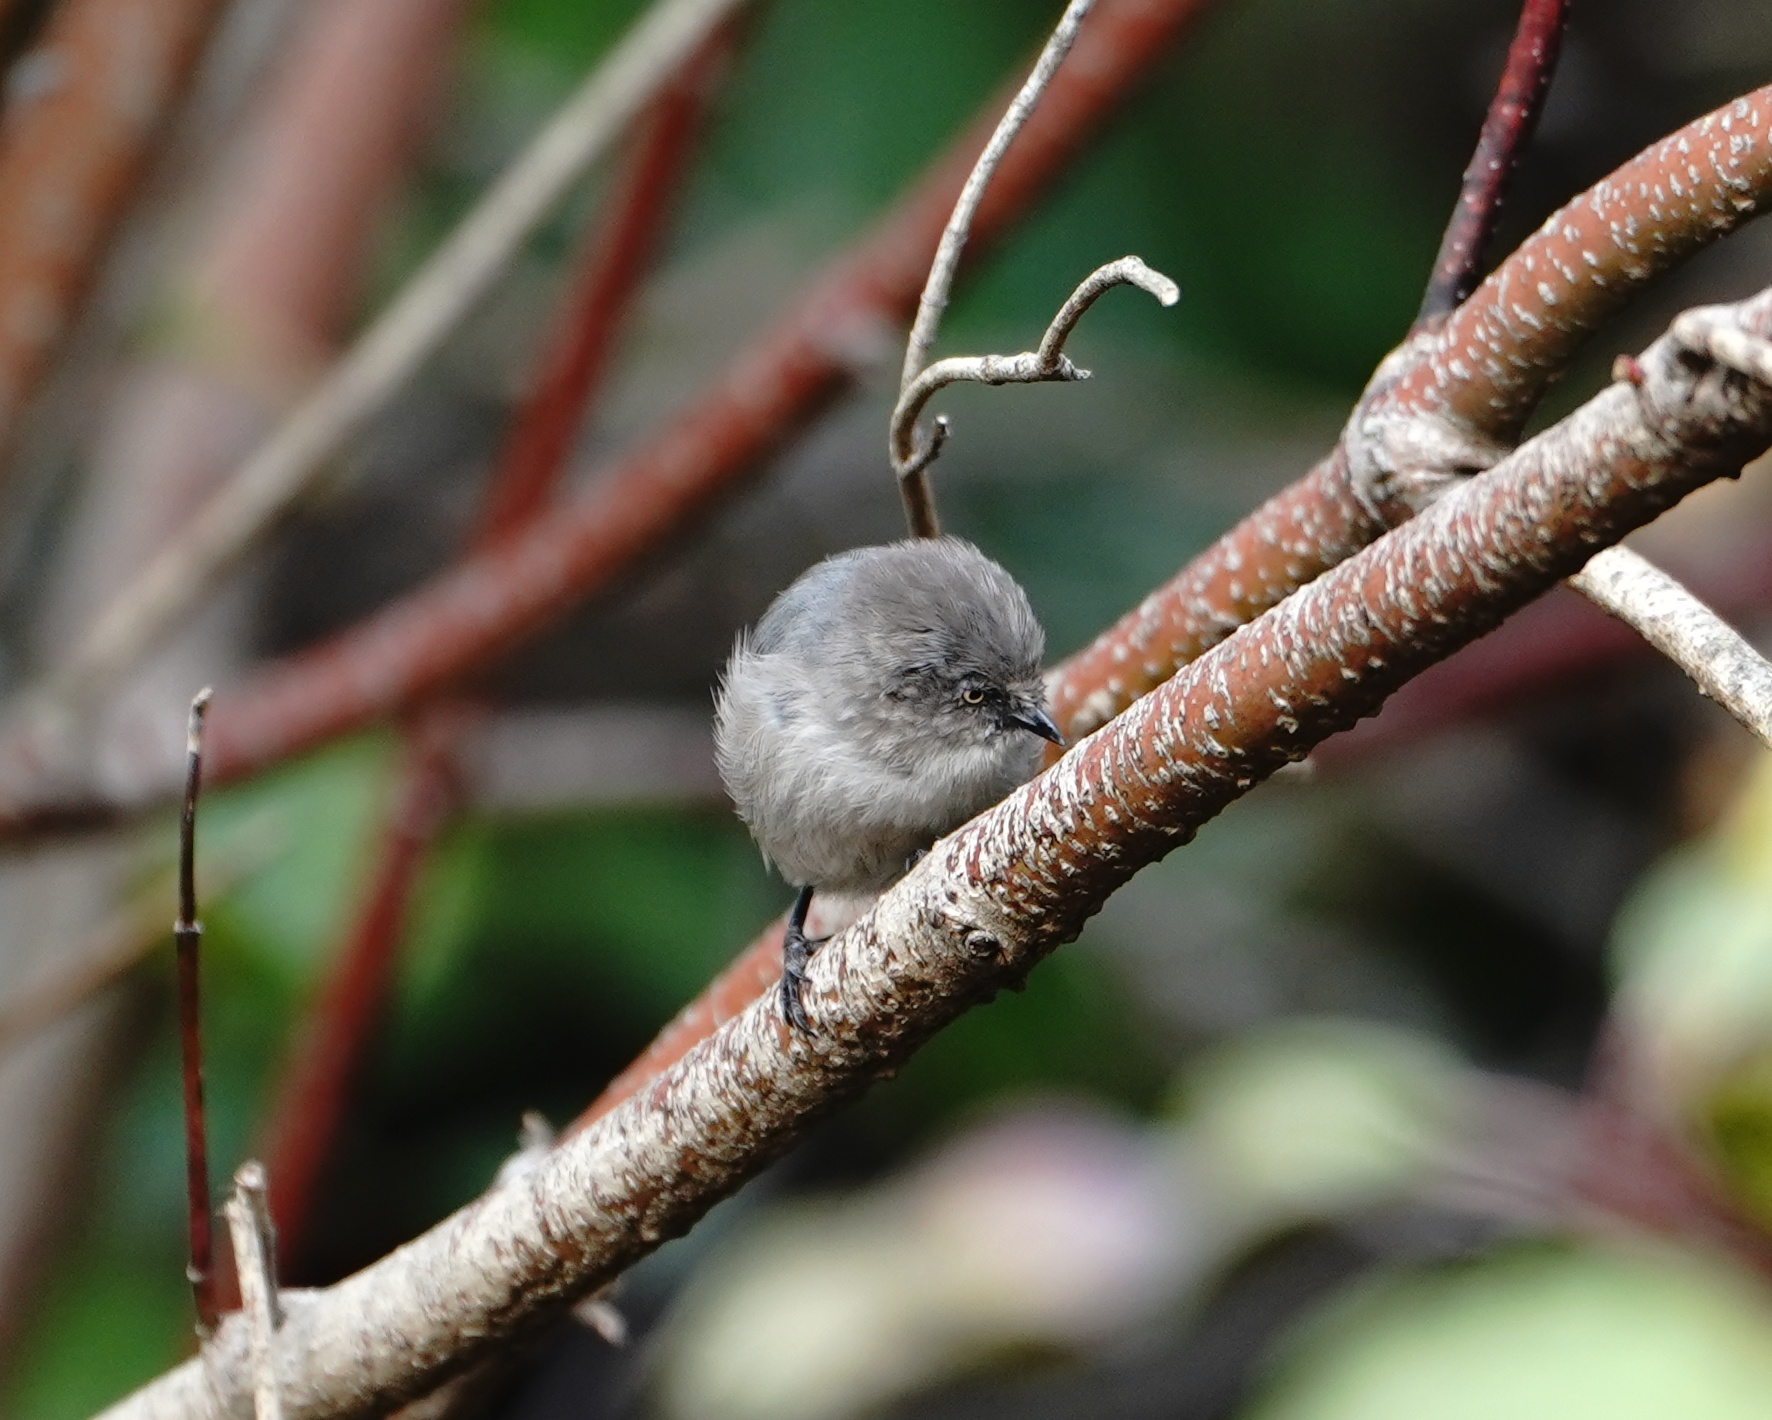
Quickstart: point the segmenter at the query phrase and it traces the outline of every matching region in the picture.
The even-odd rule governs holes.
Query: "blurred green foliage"
[[[1620,1006],[1642,1077],[1654,1085],[1653,1106],[1708,1153],[1737,1201],[1755,1217],[1772,1224],[1772,760],[1760,755],[1725,820],[1710,834],[1686,846],[1642,880],[1621,918],[1614,945]]]
[[[1330,1313],[1289,1358],[1271,1396],[1252,1411],[1259,1420],[1559,1420],[1760,1420],[1772,1394],[1772,1309],[1755,1283],[1717,1264],[1672,1252],[1529,1247],[1473,1264],[1392,1279]]]

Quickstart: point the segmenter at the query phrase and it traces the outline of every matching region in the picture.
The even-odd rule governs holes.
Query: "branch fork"
[[[1418,514],[1467,479],[1496,465],[1511,449],[1441,405],[1418,409],[1396,395],[1403,376],[1419,361],[1433,357],[1439,326],[1420,327],[1380,365],[1342,436],[1352,490],[1371,516],[1393,524]],[[1597,554],[1585,570],[1569,578],[1570,587],[1634,630],[1683,671],[1706,697],[1713,699],[1762,742],[1772,748],[1772,665],[1724,620],[1675,579],[1633,551],[1616,547]],[[1772,342],[1743,326],[1740,305],[1690,309],[1676,318],[1668,331],[1673,346],[1696,359],[1764,386],[1772,386]],[[1613,378],[1635,394],[1645,422],[1655,428],[1661,421],[1640,359],[1624,354],[1614,362]]]
[[[948,218],[929,271],[907,341],[900,379],[900,395],[889,425],[888,451],[913,537],[933,537],[939,534],[939,522],[925,470],[939,455],[950,429],[946,417],[938,417],[924,438],[916,438],[916,419],[935,390],[961,379],[990,384],[1080,380],[1089,377],[1062,355],[1062,345],[1087,307],[1113,284],[1135,284],[1152,293],[1167,307],[1180,296],[1174,283],[1131,256],[1098,269],[1078,287],[1053,320],[1038,350],[1011,357],[989,356],[943,360],[925,369],[949,297],[961,255],[985,190],[1018,132],[1032,114],[1071,47],[1095,0],[1070,0],[1030,74],[1005,111],[975,163]]]
[[[1679,582],[1630,549],[1615,546],[1597,553],[1582,571],[1569,579],[1569,585],[1602,609],[1628,625],[1689,676],[1701,694],[1715,701],[1768,747],[1772,747],[1772,664],[1714,611]],[[1772,387],[1772,342],[1743,325],[1739,307],[1717,306],[1692,309],[1677,316],[1669,331],[1674,343],[1694,355],[1761,386]],[[1643,371],[1638,361],[1623,357],[1615,363],[1614,377],[1637,391],[1645,418],[1653,420],[1656,412],[1647,405]]]
[[[930,365],[905,384],[890,420],[890,448],[893,465],[903,487],[937,458],[950,428],[946,416],[937,416],[928,433],[918,438],[917,421],[930,399],[942,388],[963,381],[996,386],[1011,383],[1071,382],[1091,378],[1091,372],[1074,364],[1064,353],[1064,346],[1085,312],[1109,289],[1127,284],[1148,292],[1164,307],[1174,306],[1180,295],[1178,284],[1133,254],[1099,267],[1079,284],[1052,319],[1037,349],[1013,355],[992,354],[945,358]],[[933,508],[928,513],[929,531],[917,535],[934,535]]]

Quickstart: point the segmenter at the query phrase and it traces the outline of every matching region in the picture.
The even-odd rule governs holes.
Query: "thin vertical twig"
[[[190,1250],[187,1274],[191,1285],[200,1335],[212,1331],[217,1321],[201,1045],[199,967],[201,932],[195,882],[195,820],[201,781],[203,720],[212,693],[206,687],[191,701],[187,737],[187,768],[180,824],[178,883],[178,917],[174,927],[176,949],[187,1174],[187,1199]]]
[[[1475,149],[1463,177],[1459,199],[1444,234],[1416,324],[1420,326],[1449,314],[1475,290],[1482,255],[1493,235],[1512,177],[1531,137],[1553,77],[1568,14],[1569,0],[1526,0]]]
[[[1029,76],[1007,108],[969,174],[940,238],[908,337],[900,382],[901,399],[925,368],[951,293],[960,257],[988,183],[1070,49],[1094,0],[1070,0]],[[926,473],[945,436],[945,424],[940,420],[919,449],[913,426],[889,436],[889,455],[897,476],[912,535],[932,538],[940,529]]]

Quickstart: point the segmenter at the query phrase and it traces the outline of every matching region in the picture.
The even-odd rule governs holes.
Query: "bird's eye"
[[[964,690],[961,697],[964,703],[971,706],[976,706],[982,704],[986,698],[986,691],[975,687]]]

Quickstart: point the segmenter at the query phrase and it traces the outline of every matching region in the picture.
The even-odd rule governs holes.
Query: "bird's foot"
[[[802,998],[807,966],[814,951],[824,940],[809,938],[805,932],[805,922],[810,907],[813,891],[810,887],[802,889],[789,915],[783,942],[783,972],[781,982],[781,1005],[784,1017],[798,1033],[810,1037],[813,1033]]]

